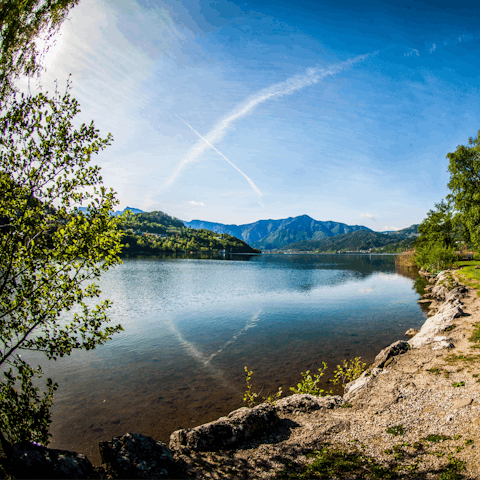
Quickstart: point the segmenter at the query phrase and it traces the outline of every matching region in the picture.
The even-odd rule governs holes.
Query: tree
[[[42,71],[41,60],[51,45],[51,41],[72,8],[78,4],[80,0],[0,0],[0,102],[2,103],[12,92],[16,91],[14,83],[22,74],[30,78]],[[45,46],[38,45],[41,36]]]
[[[468,142],[469,146],[458,146],[456,151],[447,155],[449,159],[449,164],[450,180],[447,187],[452,191],[447,198],[452,202],[456,213],[454,219],[455,224],[463,228],[464,239],[468,242],[472,242],[477,248],[480,248],[480,129],[476,138],[469,138]]]
[[[457,258],[455,254],[455,243],[458,238],[458,229],[454,228],[453,215],[451,204],[443,201],[435,205],[435,209],[428,212],[427,216],[418,227],[418,232],[421,234],[415,242],[416,250],[415,260],[418,265],[423,268],[428,268],[433,265],[443,268],[448,268]]]
[[[427,244],[439,243],[446,247],[452,247],[455,245],[456,237],[453,221],[453,214],[451,205],[443,201],[435,205],[435,209],[428,212],[427,216],[418,227],[418,231],[421,235],[417,240],[416,245],[421,246]]]
[[[104,328],[104,323],[109,321],[106,312],[111,303],[107,300],[93,307],[91,302],[101,294],[95,280],[110,267],[120,262],[119,256],[121,235],[110,212],[117,203],[113,192],[103,188],[99,167],[90,165],[91,158],[110,144],[112,137],[100,138],[93,122],[75,129],[71,121],[80,110],[77,101],[71,97],[69,84],[63,96],[57,92],[50,98],[42,93],[35,96],[13,95],[0,120],[0,368],[6,370],[4,382],[0,382],[0,429],[2,442],[33,441],[48,444],[49,408],[56,385],[49,378],[44,396],[40,398],[32,383],[32,377],[42,375],[41,367],[33,368],[20,355],[25,351],[43,352],[50,361],[70,354],[73,349],[92,349],[102,344],[123,328],[119,325]],[[89,205],[86,214],[76,208],[82,203]],[[23,384],[18,392],[14,387],[16,379]]]

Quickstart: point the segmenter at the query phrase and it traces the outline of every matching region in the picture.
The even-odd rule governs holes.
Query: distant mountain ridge
[[[237,225],[233,224],[229,225],[198,220],[193,220],[190,222],[184,222],[185,226],[196,229],[207,229],[219,233],[227,233],[243,240],[255,248],[266,250],[277,249],[295,242],[311,240],[318,240],[339,235],[346,234],[361,230],[373,231],[367,227],[356,225],[351,226],[343,223],[331,221],[318,221],[306,215],[302,215],[297,217],[290,217],[285,219],[273,220],[260,220],[251,224]]]
[[[309,240],[292,243],[281,248],[281,250],[318,252],[357,251],[367,251],[389,246],[394,244],[404,249],[413,247],[415,239],[418,235],[418,225],[414,225],[398,231],[385,233],[363,230],[321,239],[319,240]]]

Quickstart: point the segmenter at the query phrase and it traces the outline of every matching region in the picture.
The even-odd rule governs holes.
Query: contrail
[[[184,347],[190,356],[197,360],[208,372],[208,373],[218,381],[226,388],[232,391],[237,392],[237,388],[231,385],[229,381],[225,378],[225,374],[220,368],[216,367],[212,367],[209,363],[211,359],[207,359],[205,355],[200,351],[196,347],[193,343],[185,339],[179,329],[171,319],[166,318],[165,320],[172,330],[179,341]]]
[[[219,349],[214,353],[209,356],[207,360],[207,364],[216,356],[232,343],[234,342],[249,329],[253,328],[257,325],[262,309],[261,309],[256,313],[255,313],[251,319],[247,321],[245,327],[243,328],[228,341]]]
[[[164,183],[164,188],[169,187],[175,180],[187,164],[195,160],[209,145],[214,149],[213,144],[221,140],[233,122],[247,115],[256,107],[260,104],[270,99],[290,95],[296,91],[317,83],[324,78],[334,75],[367,58],[373,54],[365,54],[327,68],[309,68],[305,74],[296,75],[284,81],[263,89],[256,94],[248,98],[214,126],[212,130],[203,138],[196,132],[200,136],[203,141],[200,141],[190,149],[187,155],[180,163],[169,179]]]
[[[245,178],[253,190],[260,196],[262,196],[261,192],[250,178],[237,167],[214,146],[188,123],[175,113],[175,115],[183,122],[201,139],[221,156],[233,167]]]

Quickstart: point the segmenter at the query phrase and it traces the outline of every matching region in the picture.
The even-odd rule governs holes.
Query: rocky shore
[[[420,271],[430,282],[421,300],[430,303],[429,317],[419,331],[409,331],[410,341],[398,341],[387,347],[378,354],[373,365],[356,380],[347,385],[343,396],[316,397],[304,394],[298,394],[280,399],[273,405],[267,403],[251,408],[241,408],[211,423],[172,433],[168,446],[147,436],[130,433],[99,444],[103,465],[95,468],[84,455],[35,445],[14,445],[11,452],[14,461],[10,474],[15,478],[227,478],[262,479],[285,478],[416,478],[435,479],[480,478],[480,356],[469,339],[480,320],[480,299],[474,290],[459,284],[454,272],[442,272],[435,277]]]

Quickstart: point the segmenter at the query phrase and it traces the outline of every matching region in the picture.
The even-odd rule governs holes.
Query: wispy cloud
[[[224,155],[215,147],[204,137],[198,132],[187,122],[177,115],[176,116],[183,122],[204,142],[214,150],[241,174],[247,181],[251,187],[254,191],[256,193],[261,197],[262,193],[250,178],[236,166]]]
[[[436,45],[437,44],[433,43],[431,48],[430,49],[430,53],[434,52],[436,49]]]
[[[419,51],[417,49],[413,49],[409,52],[404,54],[404,56],[408,57],[413,55],[414,53],[417,56],[419,56]]]
[[[361,218],[367,218],[371,220],[376,221],[376,220],[373,215],[369,214],[366,214],[362,213],[358,216]]]
[[[329,67],[324,68],[316,67],[307,69],[306,73],[293,76],[286,80],[261,90],[256,94],[248,98],[217,123],[204,138],[192,147],[185,158],[181,161],[171,176],[165,183],[163,187],[169,188],[189,162],[193,162],[197,157],[203,153],[208,146],[213,146],[213,144],[220,141],[232,126],[234,122],[249,114],[259,105],[269,100],[289,95],[308,86],[315,84],[326,77],[335,75],[355,64],[364,60],[373,54],[365,54]]]
[[[205,206],[205,204],[203,202],[189,201],[189,204],[197,206]]]

